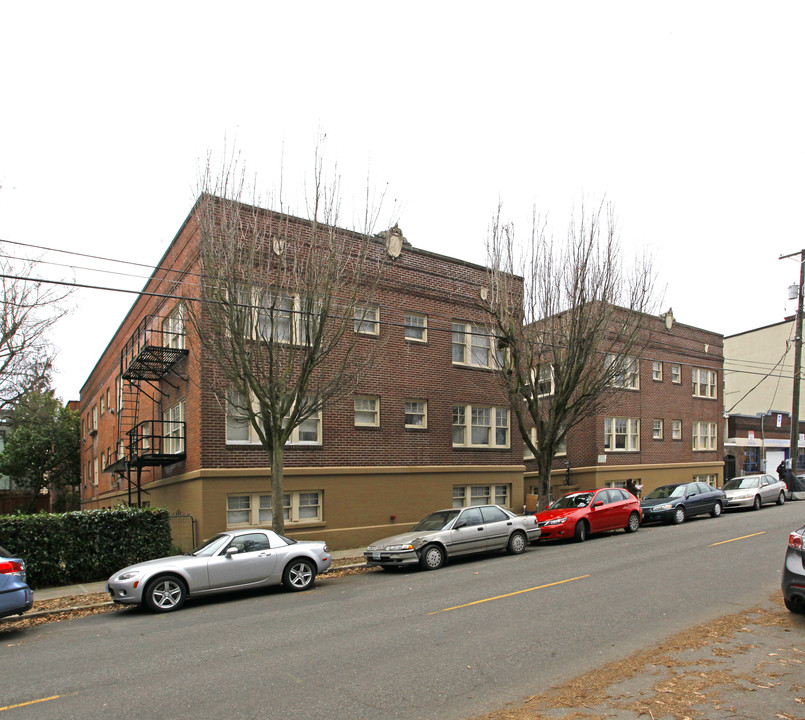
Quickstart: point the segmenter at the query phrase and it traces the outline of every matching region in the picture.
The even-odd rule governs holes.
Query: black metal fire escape
[[[127,479],[129,505],[132,505],[132,490],[136,490],[136,505],[140,508],[142,500],[142,468],[147,467],[167,466],[184,460],[186,456],[185,445],[185,422],[175,420],[167,420],[156,414],[160,398],[166,395],[160,386],[164,382],[169,383],[167,377],[189,353],[184,347],[184,332],[163,326],[166,318],[149,314],[140,323],[121,351],[119,392],[117,414],[117,446],[111,463],[105,470]],[[143,417],[142,408],[145,404],[148,417]],[[136,476],[132,480],[132,470]]]

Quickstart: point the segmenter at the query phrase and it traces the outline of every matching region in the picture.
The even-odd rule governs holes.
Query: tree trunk
[[[279,534],[284,534],[284,448],[282,443],[277,441],[274,446],[270,455],[271,477],[272,517],[272,529]]]

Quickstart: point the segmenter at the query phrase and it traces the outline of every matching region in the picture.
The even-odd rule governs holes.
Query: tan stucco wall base
[[[448,467],[365,467],[310,469],[286,469],[284,485],[287,492],[317,490],[323,493],[323,522],[301,526],[286,525],[286,534],[296,539],[323,539],[332,550],[366,546],[374,540],[406,530],[430,511],[452,506],[454,485],[511,485],[511,509],[521,513],[524,494],[523,466],[452,466]],[[196,519],[196,536],[199,541],[227,528],[226,510],[228,494],[270,493],[270,468],[203,470],[157,481],[143,487],[150,493],[146,497],[152,507],[167,506],[171,512],[188,513]],[[112,506],[126,500],[125,493],[104,496],[100,505]]]

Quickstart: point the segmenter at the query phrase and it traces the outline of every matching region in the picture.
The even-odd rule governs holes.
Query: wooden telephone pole
[[[790,466],[792,473],[797,474],[799,439],[799,421],[800,391],[803,320],[803,286],[805,282],[805,249],[779,258],[781,259],[799,256],[800,270],[797,299],[797,310],[795,328],[795,348],[793,382],[792,408],[790,436]]]

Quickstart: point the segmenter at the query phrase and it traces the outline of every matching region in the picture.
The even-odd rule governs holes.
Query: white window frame
[[[246,415],[236,415],[238,406],[242,406],[243,400],[241,395],[233,401],[229,399],[237,394],[235,390],[230,389],[228,393],[225,414],[226,445],[261,445],[259,435]],[[321,409],[293,429],[285,446],[322,446],[322,426]],[[238,428],[247,430],[246,438],[234,438],[230,436],[230,429]],[[303,439],[304,434],[308,432],[313,423],[316,427],[316,440]],[[256,402],[253,397],[250,404],[255,408]]]
[[[404,423],[406,428],[413,429],[427,429],[427,400],[415,400],[405,400],[404,409]],[[408,422],[411,420],[416,420],[416,418],[421,418],[421,422]]]
[[[453,404],[453,447],[462,447],[500,449],[508,449],[511,443],[509,409],[504,407],[484,405]],[[485,428],[486,442],[477,442]],[[502,431],[505,437],[505,441],[500,443],[500,435]]]
[[[704,483],[715,487],[718,480],[718,474],[703,474],[701,475],[693,475],[693,481],[695,482]]]
[[[227,495],[226,504],[227,528],[236,528],[256,526],[271,526],[272,520],[271,493],[232,493]],[[299,491],[286,491],[284,495],[285,525],[301,525],[323,522],[323,490],[303,490]],[[243,521],[230,521],[231,513],[238,513],[245,514],[248,519]],[[300,517],[306,512],[305,508],[316,508],[316,517]],[[242,507],[236,507],[230,508],[230,502],[235,500],[241,501]],[[308,502],[316,495],[316,505]]]
[[[698,368],[694,367],[692,370],[692,393],[693,397],[709,399],[717,399],[717,386],[718,376],[717,371],[704,368]]]
[[[640,418],[608,417],[604,419],[604,450],[606,453],[613,452],[636,452],[640,450]],[[624,437],[624,447],[617,447],[618,444],[617,437]],[[626,432],[618,432],[624,428]]]
[[[185,349],[184,324],[184,317],[182,305],[177,305],[177,307],[163,319],[161,325],[163,346],[168,348],[181,349]]]
[[[91,482],[93,486],[98,486],[99,482],[99,459],[97,456],[93,458],[92,475]]]
[[[545,397],[554,395],[555,391],[555,373],[553,363],[541,363],[538,367],[536,375],[536,388],[538,397]]]
[[[453,508],[457,509],[490,504],[496,504],[507,508],[511,507],[511,485],[505,484],[491,483],[493,484],[461,485],[453,486]]]
[[[555,457],[563,457],[567,455],[567,440],[565,439],[559,443],[555,450]],[[538,450],[539,445],[538,444],[537,431],[536,427],[529,428],[529,436]],[[523,460],[535,459],[535,455],[531,451],[527,444],[524,443],[524,451]]]
[[[681,365],[679,364],[671,364],[671,382],[674,384],[681,384],[682,380]]]
[[[633,390],[640,390],[639,373],[639,358],[632,356],[616,356],[611,354],[607,356],[607,363],[612,367],[617,364],[616,373],[612,378],[612,386],[622,389]]]
[[[183,434],[185,415],[185,402],[183,398],[163,412],[163,453],[168,454],[179,454],[185,452],[185,440]]]
[[[694,421],[692,424],[691,436],[692,434],[692,450],[695,452],[707,452],[716,450],[718,441],[717,436],[717,423],[706,421]]]
[[[375,336],[379,336],[380,318],[380,311],[378,306],[358,304],[354,306],[353,315],[354,332],[358,334]]]
[[[671,439],[675,441],[682,441],[682,420],[671,420]]]
[[[491,369],[496,369],[502,366],[502,358],[495,346],[495,337],[489,333],[487,328],[482,326],[455,320],[452,324],[452,361],[453,365]]]
[[[659,382],[663,381],[663,363],[660,361],[652,361],[652,380]]]
[[[427,334],[427,315],[407,311],[404,315],[404,337],[407,342],[427,343],[428,339]],[[412,332],[420,335],[410,334]]]
[[[354,397],[354,425],[357,427],[380,427],[380,396],[358,395]],[[370,422],[359,421],[359,412],[363,415],[372,414],[373,418]]]
[[[662,419],[654,419],[652,429],[652,438],[655,440],[662,440],[664,436],[664,423]]]

